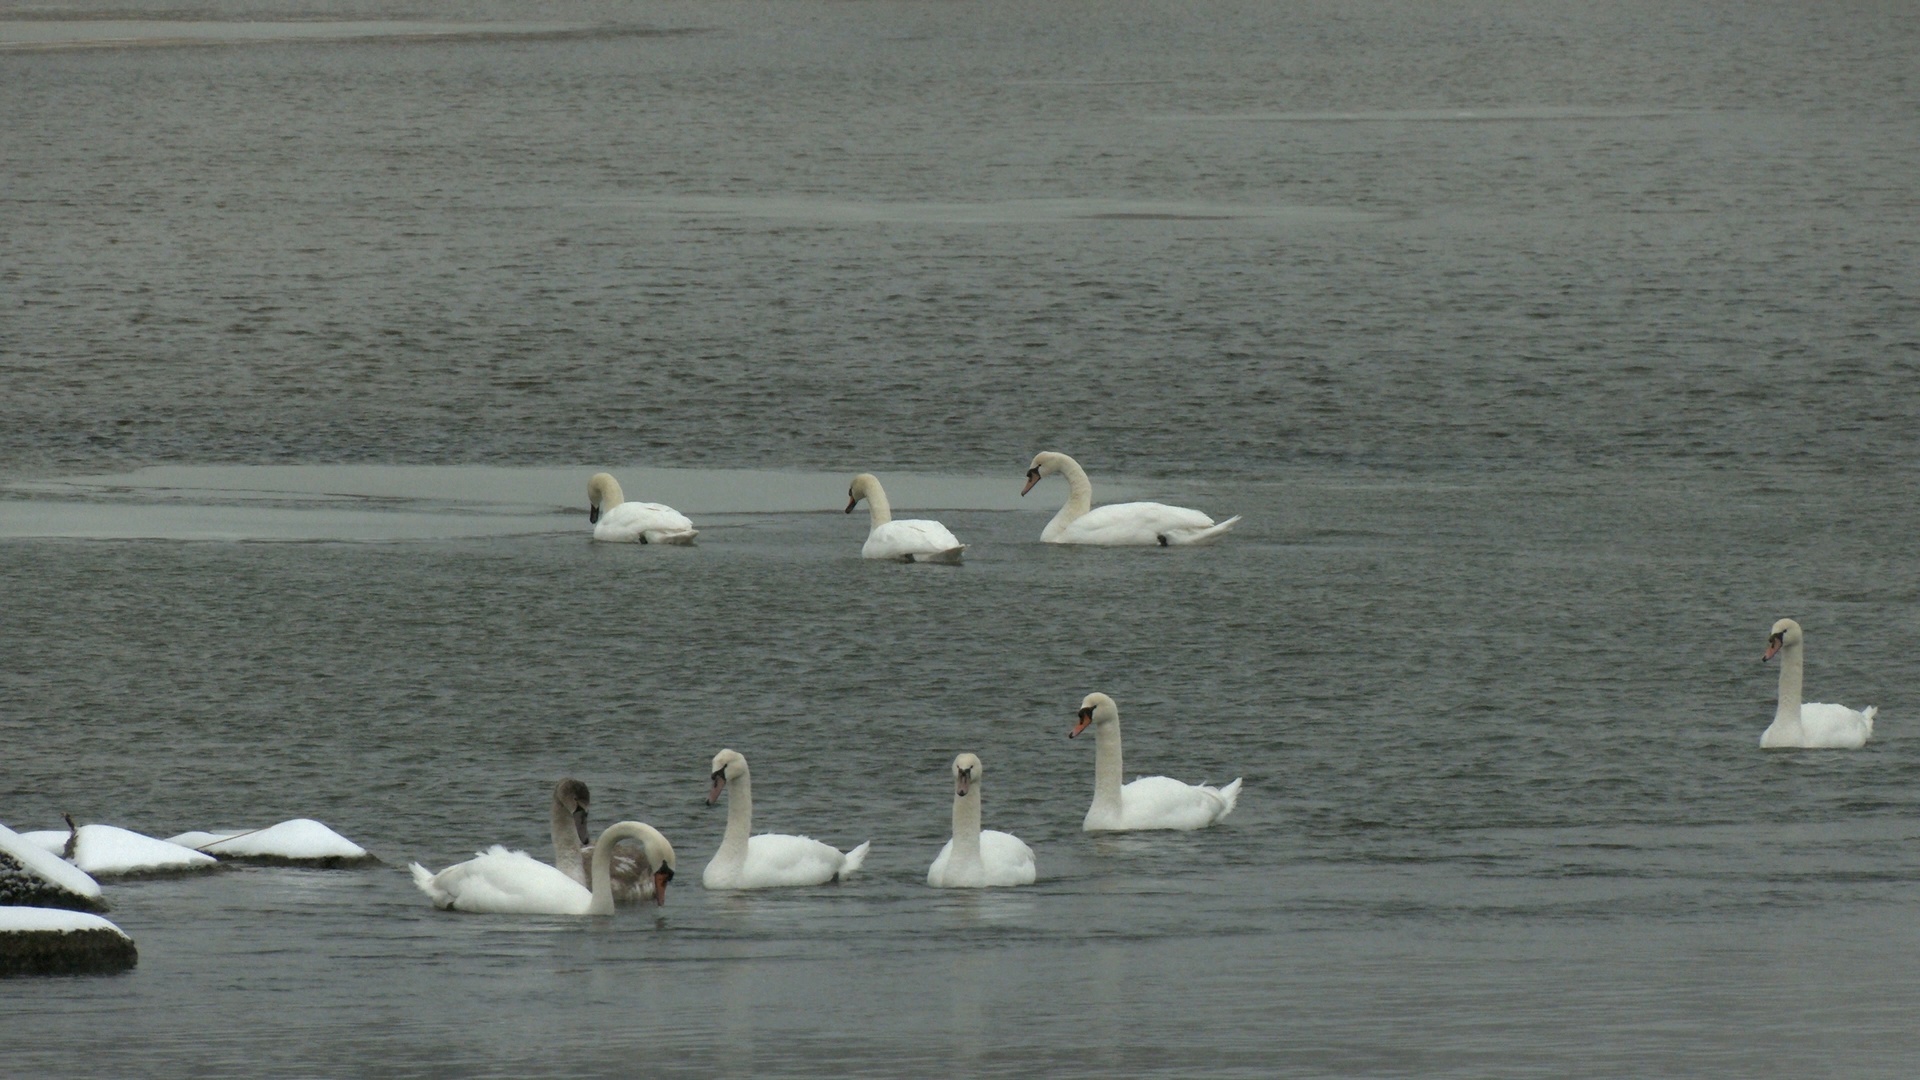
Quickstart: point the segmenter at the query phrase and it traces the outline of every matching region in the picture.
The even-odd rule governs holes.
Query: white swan
[[[1090,725],[1095,725],[1096,749],[1095,790],[1092,804],[1083,822],[1084,832],[1162,829],[1193,830],[1217,823],[1234,810],[1242,782],[1239,778],[1222,788],[1188,784],[1163,776],[1142,777],[1122,786],[1122,744],[1117,705],[1109,696],[1098,692],[1086,695],[1068,737],[1073,739]]]
[[[940,522],[920,519],[893,520],[889,501],[878,479],[873,474],[863,473],[855,476],[849,489],[849,499],[845,512],[850,514],[863,497],[868,501],[870,509],[870,532],[862,550],[863,558],[915,562],[958,564],[966,547]]]
[[[1071,456],[1044,450],[1033,457],[1022,496],[1046,476],[1064,473],[1070,486],[1069,499],[1041,533],[1043,542],[1113,546],[1178,546],[1211,544],[1240,520],[1238,515],[1218,523],[1200,511],[1151,502],[1128,502],[1092,508],[1092,487],[1084,470]]]
[[[557,869],[497,845],[476,857],[433,874],[416,862],[409,865],[415,884],[442,910],[507,914],[604,915],[613,913],[614,898],[609,872],[614,846],[623,839],[640,842],[653,869],[655,903],[663,905],[666,886],[674,874],[675,855],[669,841],[649,824],[623,820],[604,830],[596,843],[591,873],[592,889],[585,888]]]
[[[594,474],[588,485],[590,507],[589,520],[594,526],[594,540],[685,545],[692,544],[698,533],[690,519],[670,507],[655,503],[626,502],[620,485],[609,473]]]
[[[1779,654],[1781,658],[1777,712],[1774,719],[1761,738],[1761,748],[1860,748],[1871,736],[1876,707],[1867,707],[1863,713],[1838,704],[1802,703],[1803,661],[1803,635],[1801,627],[1793,619],[1781,619],[1772,627],[1763,662]]]
[[[981,760],[974,754],[962,753],[951,765],[955,794],[952,812],[952,835],[930,867],[927,879],[930,886],[948,888],[973,888],[1032,884],[1036,879],[1035,857],[1028,845],[1009,833],[981,829]]]
[[[746,759],[736,751],[724,749],[713,758],[708,806],[730,789],[727,826],[722,843],[704,870],[702,884],[709,889],[744,889],[818,885],[847,878],[861,866],[870,848],[870,840],[845,853],[827,844],[801,835],[771,834],[750,835],[752,811],[751,779]]]

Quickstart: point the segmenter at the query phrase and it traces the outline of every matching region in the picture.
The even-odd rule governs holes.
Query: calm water
[[[387,5],[205,4],[167,27],[105,22],[183,12],[55,2],[0,23],[0,821],[49,828],[63,812],[155,833],[317,816],[386,860],[356,873],[262,869],[109,886],[143,959],[130,976],[0,985],[9,1069],[45,1075],[1017,1074],[1910,1076],[1920,1049],[1912,958],[1920,944],[1920,742],[1908,734],[1916,696],[1920,325],[1920,19],[1904,5],[792,3],[477,5],[484,32],[447,35],[442,12]],[[553,779],[588,780],[598,821],[648,819],[676,841],[682,875],[665,908],[587,920],[456,916],[432,911],[404,874],[497,841],[538,849]],[[758,827],[875,846],[865,874],[838,888],[729,896],[697,886],[725,813],[703,805],[707,760],[730,745],[754,762]],[[1063,734],[1089,689],[1120,700],[1130,770],[1247,786],[1226,824],[1195,835],[1083,836],[1093,751]],[[1103,497],[1152,497],[1246,518],[1220,547],[1193,551],[1053,551],[1037,541],[1063,485],[1015,498],[1028,456],[1045,447],[1078,455]],[[985,759],[986,820],[1035,846],[1038,886],[959,897],[923,886],[948,822],[947,761],[964,749]],[[1761,754],[1776,672],[1757,663],[1769,623],[1786,614],[1807,626],[1809,697],[1881,708],[1875,741],[1856,753]],[[859,469],[902,477],[896,507],[933,510],[974,547],[960,569],[866,564],[842,492]],[[644,478],[704,527],[690,551],[589,544],[583,481],[600,467]],[[149,464],[237,469],[112,476]]]

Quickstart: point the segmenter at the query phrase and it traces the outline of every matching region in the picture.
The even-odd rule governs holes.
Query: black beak
[[[583,846],[587,845],[590,841],[587,822],[588,812],[584,806],[578,806],[573,812],[572,816],[578,839]]]
[[[600,514],[600,508],[596,505],[591,505],[589,512],[589,520],[590,524],[596,523]]]

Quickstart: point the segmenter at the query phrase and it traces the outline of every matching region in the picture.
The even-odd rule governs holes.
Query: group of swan
[[[1212,543],[1232,528],[1239,515],[1218,523],[1200,511],[1152,502],[1132,502],[1093,507],[1091,481],[1073,457],[1045,450],[1032,459],[1022,497],[1046,476],[1064,474],[1069,484],[1069,498],[1041,533],[1042,542],[1102,546],[1192,546]],[[851,481],[845,513],[851,513],[862,499],[870,506],[870,529],[861,554],[868,559],[949,564],[959,564],[966,548],[943,523],[922,519],[895,520],[881,482],[872,473],[860,473]],[[690,545],[698,534],[691,521],[677,511],[661,504],[624,502],[620,484],[604,471],[589,479],[589,519],[595,540]]]
[[[415,862],[409,866],[416,885],[441,909],[504,914],[610,914],[615,903],[651,899],[659,906],[674,875],[675,853],[667,839],[649,825],[626,820],[608,828],[590,845],[587,824],[591,796],[584,782],[564,778],[554,787],[551,810],[553,866],[496,845],[475,858],[434,873]],[[728,818],[723,840],[702,874],[705,888],[721,890],[809,886],[845,880],[864,864],[871,841],[844,852],[806,836],[752,833],[751,773],[744,755],[724,748],[712,760],[707,804],[729,797]],[[1223,788],[1187,784],[1162,776],[1140,778],[1122,787],[1119,718],[1115,701],[1101,692],[1085,696],[1070,738],[1094,724],[1096,744],[1095,796],[1082,828],[1088,832],[1202,828],[1219,822],[1234,809],[1242,783],[1238,778]],[[975,888],[1032,884],[1037,878],[1033,849],[1011,834],[982,828],[982,762],[976,754],[962,752],[950,765],[954,786],[951,835],[928,870],[928,885],[944,888]],[[625,839],[641,843],[640,857],[616,853],[614,846]]]

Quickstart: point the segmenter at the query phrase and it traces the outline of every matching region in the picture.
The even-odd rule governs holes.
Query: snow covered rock
[[[341,836],[322,823],[309,819],[293,819],[266,828],[248,831],[234,830],[184,833],[170,838],[168,842],[199,850],[222,860],[329,868],[378,860],[363,848]]]
[[[0,825],[0,909],[9,906],[53,907],[84,911],[104,911],[108,908],[99,885],[87,874],[31,843],[4,825]]]
[[[69,840],[73,845],[70,859],[73,865],[93,876],[149,875],[213,869],[219,865],[214,857],[175,843],[160,840],[114,826],[89,824],[72,831],[50,830],[22,834],[22,839],[58,856],[65,856]]]
[[[112,922],[93,914],[57,908],[0,905],[0,977],[30,975],[101,974],[125,971],[137,965],[138,953],[133,941]]]

